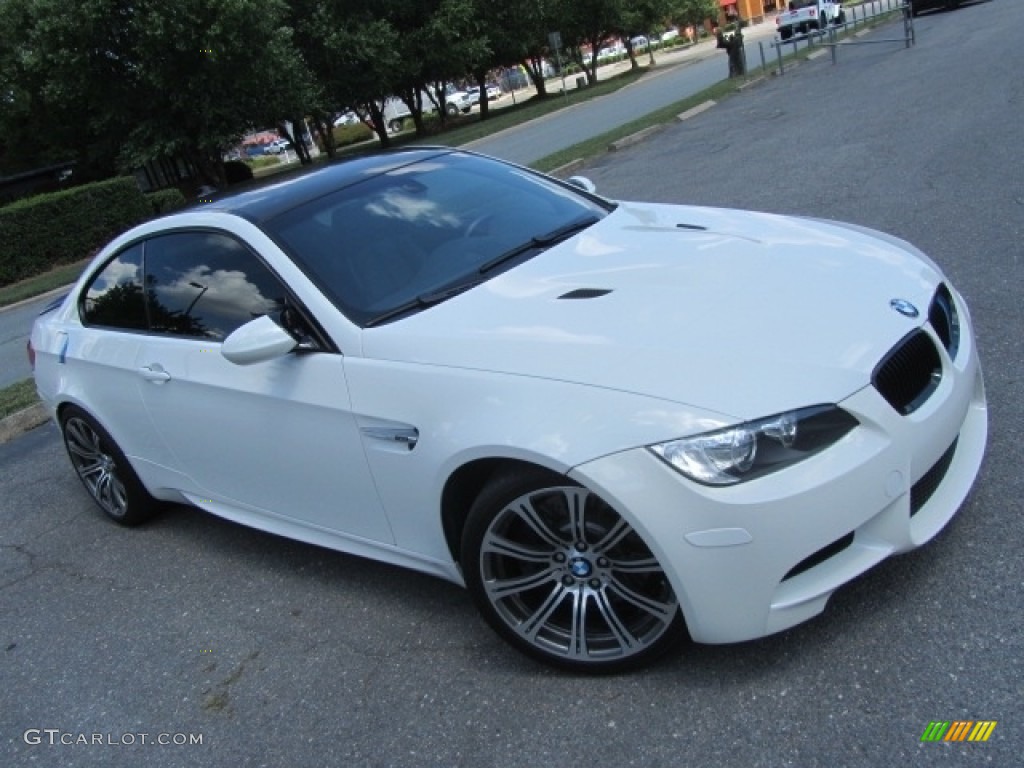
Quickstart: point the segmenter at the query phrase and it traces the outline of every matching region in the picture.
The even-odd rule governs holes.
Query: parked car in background
[[[496,83],[488,83],[486,86],[487,100],[492,101],[499,99],[502,95],[502,88]]]
[[[265,146],[265,154],[280,154],[292,148],[292,144],[287,140],[282,138],[274,141]]]
[[[349,110],[342,113],[334,120],[333,125],[337,127],[348,125],[353,125],[361,122],[358,116],[354,111]]]
[[[460,89],[453,85],[449,84],[445,90],[445,109],[448,114],[453,116],[462,113],[468,113],[474,105],[478,103],[479,99],[479,89],[475,90],[475,94]]]

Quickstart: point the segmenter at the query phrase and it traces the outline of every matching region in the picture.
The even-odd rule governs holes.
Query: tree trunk
[[[334,140],[333,127],[333,122],[329,115],[318,110],[313,112],[312,116],[313,120],[313,129],[328,157],[332,159],[336,157],[336,145]]]
[[[546,88],[546,84],[543,69],[543,63],[541,59],[534,57],[525,60],[523,64],[536,90],[538,96],[542,98],[547,97]]]
[[[630,62],[632,71],[639,70],[639,65],[636,58],[633,44],[631,38],[626,38],[624,43]]]
[[[370,125],[372,129],[378,136],[382,148],[389,148],[391,144],[384,118],[382,105],[378,101],[374,100],[363,105],[365,113],[369,115]]]
[[[478,68],[473,71],[480,97],[478,102],[479,110],[479,120],[486,120],[489,115],[489,106],[486,87],[487,69]]]

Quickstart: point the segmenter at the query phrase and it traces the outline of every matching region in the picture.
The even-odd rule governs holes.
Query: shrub
[[[0,208],[0,287],[82,259],[93,253],[115,235],[153,215],[153,207],[130,177],[120,177],[20,200]]]
[[[251,173],[253,170],[280,164],[280,161],[277,156],[258,156],[245,161],[245,162]]]
[[[249,181],[253,179],[253,173],[251,168],[244,162],[238,160],[230,161],[224,163],[224,168],[225,178],[228,185]]]
[[[362,122],[357,124],[337,126],[333,128],[333,133],[336,146],[340,147],[376,138],[374,132]]]
[[[159,215],[170,212],[183,207],[186,205],[186,200],[181,191],[175,188],[154,191],[145,195],[150,204],[155,214]]]

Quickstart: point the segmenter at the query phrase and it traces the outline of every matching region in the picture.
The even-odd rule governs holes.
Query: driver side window
[[[233,238],[218,232],[198,231],[174,233],[155,237],[145,242],[145,286],[150,331],[220,341],[244,323],[263,315],[271,315],[276,321],[285,305],[286,291],[278,279],[249,249]]]

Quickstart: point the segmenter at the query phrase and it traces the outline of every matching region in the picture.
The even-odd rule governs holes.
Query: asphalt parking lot
[[[1019,33],[1024,27],[1024,2],[991,0],[916,19],[917,45],[883,43],[844,48],[835,67],[826,56],[764,82],[635,146],[603,156],[580,170],[610,197],[737,207],[848,220],[903,236],[935,258],[970,303],[981,350],[991,411],[988,456],[974,493],[949,527],[924,549],[886,562],[838,593],[820,618],[771,638],[734,646],[686,646],[645,672],[591,679],[554,672],[518,656],[482,623],[463,590],[425,576],[262,534],[183,508],[135,531],[107,523],[77,484],[52,425],[35,430],[0,448],[0,766],[644,766],[1018,766],[1024,745],[1024,571],[1019,548],[1024,536],[1024,353],[1021,287],[1024,283],[1024,83]],[[921,743],[922,733],[932,720],[999,721],[985,743]],[[865,39],[892,37],[898,28],[888,24]],[[743,312],[723,295],[722,311]]]

